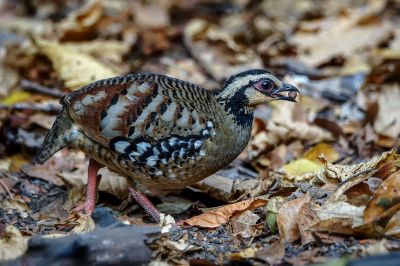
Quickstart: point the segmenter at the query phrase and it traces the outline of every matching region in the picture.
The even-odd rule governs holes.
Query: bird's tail
[[[43,164],[47,160],[55,153],[64,147],[68,146],[68,135],[71,134],[71,129],[73,125],[73,122],[69,116],[67,108],[64,106],[57,116],[55,121],[52,127],[46,136],[41,147],[39,151],[34,158],[32,162],[35,164]]]

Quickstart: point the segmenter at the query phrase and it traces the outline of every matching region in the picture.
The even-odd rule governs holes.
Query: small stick
[[[11,199],[13,199],[13,196],[11,192],[7,186],[0,177],[0,183],[2,186],[6,191],[10,198]]]
[[[22,79],[20,83],[21,86],[23,90],[39,93],[50,96],[60,98],[64,96],[66,94],[56,89],[58,88],[49,88],[34,82],[24,79]]]
[[[39,111],[47,113],[58,113],[61,109],[61,104],[55,103],[19,103],[12,105],[8,105],[0,104],[0,110],[4,110],[4,109],[8,110],[27,111],[25,110]]]

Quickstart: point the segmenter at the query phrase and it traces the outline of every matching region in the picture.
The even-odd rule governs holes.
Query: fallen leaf
[[[139,28],[144,29],[165,28],[169,26],[170,22],[169,14],[167,9],[159,5],[153,4],[142,5],[140,2],[132,2],[134,11],[135,23]]]
[[[279,230],[281,239],[285,241],[292,242],[297,241],[300,237],[300,233],[298,225],[299,220],[298,216],[301,209],[304,204],[310,202],[310,197],[306,194],[302,196],[293,200],[287,202],[283,204],[279,211],[277,218],[277,223]]]
[[[4,262],[8,260],[11,260],[20,256],[26,252],[27,248],[27,238],[23,237],[20,231],[12,225],[9,225],[5,227],[5,231],[0,234],[0,262]]]
[[[198,61],[217,81],[221,81],[230,76],[249,69],[262,68],[262,63],[261,59],[254,51],[243,46],[236,42],[232,32],[222,26],[210,23],[204,20],[198,19],[194,19],[186,25],[184,32],[184,42],[193,55]],[[227,27],[229,25],[223,25]]]
[[[388,162],[399,160],[399,156],[394,150],[384,153],[380,156],[369,161],[363,162],[358,164],[350,165],[343,165],[327,163],[326,164],[325,168],[315,175],[317,179],[325,183],[334,183],[343,182],[352,177],[363,173],[367,174],[376,170],[378,170]]]
[[[319,170],[323,169],[323,165],[317,163],[311,160],[305,158],[301,158],[301,159],[291,161],[291,162],[283,166],[283,168],[286,174],[290,176],[294,176],[292,175],[298,176],[306,174],[318,172]]]
[[[97,40],[93,41],[74,43],[69,42],[61,44],[66,48],[70,49],[79,53],[86,54],[90,55],[97,59],[104,59],[111,62],[118,64],[123,64],[122,60],[124,55],[128,53],[133,42],[129,43],[121,41],[113,40]]]
[[[196,226],[208,228],[214,228],[218,227],[223,224],[227,223],[231,218],[233,216],[246,210],[253,210],[259,207],[263,206],[268,203],[266,200],[258,199],[250,199],[252,200],[247,200],[227,205],[211,211],[198,215],[182,221],[182,223],[187,224],[192,226]]]
[[[214,174],[200,181],[194,185],[191,186],[195,188],[199,189],[217,199],[224,200],[222,201],[228,202],[231,200],[233,187],[233,180],[229,178],[216,174]]]
[[[68,14],[68,16],[57,25],[57,31],[61,33],[61,40],[63,41],[67,40],[74,41],[78,41],[85,40],[89,38],[94,37],[97,31],[96,27],[104,13],[104,9],[102,1],[92,0],[91,1],[87,1],[85,5],[83,5],[78,9]]]
[[[400,87],[397,83],[392,85],[382,86],[382,87],[378,95],[377,101],[379,106],[377,116],[374,122],[374,128],[376,132],[388,137],[397,138],[400,136],[400,119],[397,112],[398,104],[400,100]]]
[[[355,206],[343,201],[340,201],[331,203],[330,202],[318,208],[313,209],[321,221],[332,219],[350,219],[352,222],[352,226],[355,227],[364,224],[363,214],[364,212],[365,206]]]
[[[32,95],[25,91],[15,90],[11,92],[12,93],[0,101],[2,104],[7,105],[12,105],[20,102],[24,102],[32,98]]]
[[[396,214],[391,217],[387,224],[385,228],[385,235],[393,237],[399,239],[400,237],[400,212],[399,210]]]
[[[335,18],[329,17],[324,20],[309,22],[304,22],[299,25],[300,31],[293,36],[290,41],[297,45],[300,51],[299,59],[306,64],[315,67],[327,62],[334,57],[339,56],[347,57],[358,51],[372,47],[376,47],[384,40],[390,38],[391,28],[389,24],[379,21],[375,23],[361,24],[362,19],[372,17],[379,14],[386,5],[386,1],[369,1],[369,4],[361,8],[355,9],[344,17],[344,15]],[[300,30],[313,27],[311,33]],[[317,30],[317,33],[312,32]]]
[[[303,116],[307,116],[306,112],[301,105],[295,105],[289,102],[281,102],[278,104],[271,105],[272,109],[272,117],[266,123],[265,128],[258,133],[253,135],[251,138],[247,149],[249,154],[250,159],[257,158],[262,153],[269,151],[283,143],[287,143],[292,140],[307,141],[314,143],[334,140],[334,138],[332,134],[326,130],[311,124],[307,120],[302,118]]]
[[[93,231],[95,228],[95,224],[91,216],[89,215],[83,214],[79,214],[78,213],[79,217],[75,222],[79,224],[73,228],[72,231],[74,233],[81,233]]]
[[[264,247],[256,252],[256,257],[266,262],[271,265],[277,265],[281,263],[285,255],[285,243],[282,237],[280,240],[275,242],[271,245]]]
[[[249,247],[244,249],[238,253],[236,253],[230,254],[231,259],[235,260],[239,260],[246,259],[254,258],[256,253],[259,250],[253,247]]]
[[[261,230],[264,224],[257,224],[257,222],[260,218],[260,216],[254,213],[250,210],[247,210],[235,216],[233,216],[229,224],[230,226],[230,232],[234,235],[240,234],[243,238],[249,238],[254,236],[257,231],[257,230]]]
[[[305,245],[316,240],[313,234],[315,233],[312,229],[312,225],[313,225],[320,221],[316,213],[313,209],[314,204],[311,202],[309,202],[302,205],[299,211],[298,217],[297,221],[301,239],[302,245]]]
[[[321,163],[319,159],[319,157],[323,156],[325,160],[329,162],[333,162],[339,159],[339,154],[330,144],[324,143],[319,143],[306,151],[303,157],[306,159],[310,160],[317,163]]]
[[[169,201],[172,199],[168,198],[169,202],[163,202],[159,204],[156,205],[156,207],[161,213],[170,214],[179,214],[189,209],[194,203],[194,202],[187,200],[179,198],[174,198],[173,201]]]
[[[368,223],[376,220],[380,218],[383,213],[399,203],[400,199],[400,172],[396,172],[391,175],[381,183],[374,195],[372,200],[365,210],[364,215],[365,222]]]
[[[24,211],[29,213],[32,212],[32,211],[26,203],[20,199],[5,199],[0,201],[0,208],[7,210],[10,209],[16,209],[20,211]]]
[[[54,69],[55,69],[59,76],[65,83],[66,87],[72,90],[79,88],[90,83],[98,80],[117,76],[117,73],[108,67],[104,65],[92,56],[78,51],[75,49],[56,42],[41,40],[37,39],[35,42],[39,52],[45,55],[52,61]]]

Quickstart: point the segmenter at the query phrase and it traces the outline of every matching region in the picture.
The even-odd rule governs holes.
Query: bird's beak
[[[300,93],[300,91],[294,86],[290,84],[284,83],[282,83],[282,86],[277,88],[272,94],[274,100],[284,100],[294,102],[296,102],[297,93]],[[281,94],[284,93],[286,94],[287,91],[287,95],[285,95]]]

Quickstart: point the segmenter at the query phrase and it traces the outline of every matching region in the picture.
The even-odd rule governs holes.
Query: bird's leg
[[[150,201],[147,197],[147,196],[142,193],[138,191],[133,189],[134,188],[129,188],[130,195],[132,195],[132,196],[138,204],[142,206],[147,213],[158,223],[160,223],[160,213],[157,209]]]
[[[87,186],[85,203],[73,209],[73,212],[78,212],[84,210],[86,214],[91,214],[95,208],[97,195],[97,191],[98,183],[99,185],[101,179],[101,175],[98,175],[99,168],[100,169],[104,167],[104,166],[99,163],[95,160],[91,158],[90,157],[88,168],[88,179]]]

